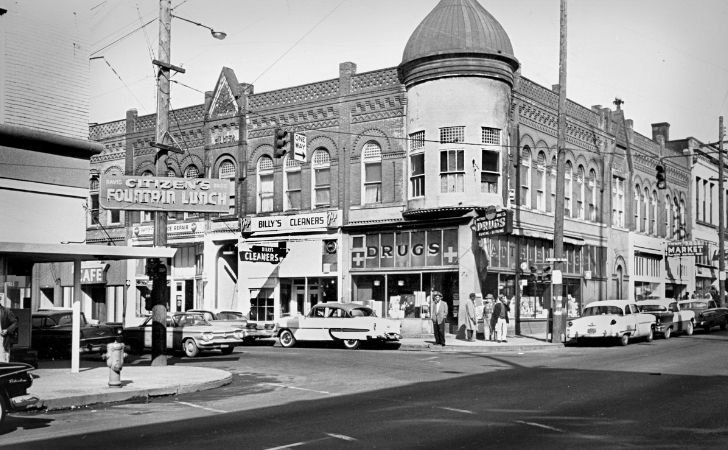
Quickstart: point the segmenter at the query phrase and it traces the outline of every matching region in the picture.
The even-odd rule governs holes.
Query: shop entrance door
[[[97,320],[101,323],[107,321],[106,290],[106,285],[86,285],[81,288],[91,299],[91,306],[90,319]]]

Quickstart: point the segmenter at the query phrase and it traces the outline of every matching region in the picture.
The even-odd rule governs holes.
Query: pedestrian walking
[[[433,328],[435,339],[435,344],[438,345],[445,346],[445,329],[448,312],[448,305],[442,300],[443,296],[440,292],[436,291],[432,294],[433,300],[433,304],[431,310],[431,316],[433,324]]]
[[[495,305],[493,315],[496,320],[495,326],[497,335],[497,342],[507,342],[507,329],[509,321],[508,313],[510,309],[507,303],[506,297],[503,295],[499,295],[499,302]]]
[[[0,348],[0,362],[9,362],[10,358],[10,351],[13,341],[16,337],[18,326],[18,320],[11,310],[0,304],[0,336],[2,340]]]
[[[466,337],[468,341],[475,341],[475,337],[477,329],[477,319],[475,309],[475,302],[476,293],[470,293],[465,305],[465,319]]]
[[[495,336],[495,325],[493,313],[494,307],[494,298],[492,294],[487,294],[485,299],[483,311],[484,337],[485,340],[494,340]]]

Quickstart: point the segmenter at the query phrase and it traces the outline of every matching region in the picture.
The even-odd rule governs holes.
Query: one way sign
[[[293,144],[294,160],[304,162],[306,161],[307,151],[307,139],[305,134],[301,133],[294,133]]]

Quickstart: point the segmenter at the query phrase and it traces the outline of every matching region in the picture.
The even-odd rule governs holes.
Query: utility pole
[[[719,136],[718,169],[718,185],[719,219],[718,242],[719,250],[718,254],[719,258],[719,274],[718,281],[720,306],[725,308],[725,291],[724,287],[725,281],[725,241],[724,237],[725,219],[724,190],[723,175],[723,153],[724,123],[723,116],[719,116]]]
[[[565,181],[565,162],[566,106],[566,67],[567,45],[567,9],[566,0],[560,0],[560,43],[559,66],[559,90],[557,120],[557,168],[556,191],[554,218],[554,270],[564,271],[562,261],[563,257]],[[565,331],[565,324],[564,309],[562,303],[562,281],[555,277],[552,284],[553,292],[552,298],[553,314],[553,330],[551,336],[551,342],[560,342],[562,335]]]

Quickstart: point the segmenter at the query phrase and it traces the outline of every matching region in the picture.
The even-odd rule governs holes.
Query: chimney
[[[660,123],[654,123],[651,125],[652,129],[652,140],[657,142],[657,137],[660,136],[664,139],[665,142],[669,142],[669,132],[670,124],[666,122]]]

